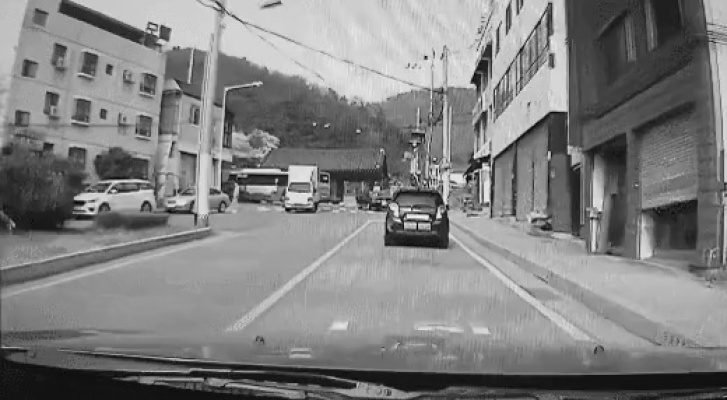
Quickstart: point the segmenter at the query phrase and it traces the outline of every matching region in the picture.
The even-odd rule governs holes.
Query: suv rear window
[[[407,192],[398,194],[394,200],[399,206],[425,205],[432,207],[437,207],[443,203],[441,196],[437,193],[423,193]]]

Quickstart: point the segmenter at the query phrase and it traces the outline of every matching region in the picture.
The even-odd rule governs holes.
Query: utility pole
[[[218,3],[221,9],[215,12],[215,23],[209,55],[209,61],[206,66],[206,83],[202,103],[198,158],[197,181],[195,207],[195,226],[201,225],[205,227],[209,226],[209,184],[210,172],[208,168],[212,167],[211,146],[210,140],[214,126],[214,104],[217,81],[217,68],[223,19],[227,0],[220,0]]]
[[[425,181],[429,186],[429,173],[431,153],[431,144],[433,136],[435,123],[434,118],[434,66],[435,52],[433,49],[430,58],[430,107],[428,123],[428,134],[425,141],[426,143],[425,160],[424,171]]]
[[[451,153],[451,132],[452,114],[448,100],[448,49],[446,44],[443,49],[443,75],[443,109],[446,117],[443,124],[443,151],[442,158],[443,192],[443,196],[446,204],[449,205],[450,185]]]

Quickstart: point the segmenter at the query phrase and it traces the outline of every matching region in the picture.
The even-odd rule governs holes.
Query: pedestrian
[[[237,208],[239,200],[239,194],[240,190],[239,186],[235,180],[235,179],[231,177],[230,180],[232,187],[233,191],[231,199],[231,205],[228,209],[230,213],[234,214],[237,213]]]

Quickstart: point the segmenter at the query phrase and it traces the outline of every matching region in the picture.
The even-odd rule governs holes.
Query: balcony
[[[487,99],[486,91],[480,93],[477,99],[477,102],[474,107],[472,111],[472,125],[474,126],[479,120],[483,112],[486,111],[488,103]]]

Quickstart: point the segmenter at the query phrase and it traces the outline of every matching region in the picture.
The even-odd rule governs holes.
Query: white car
[[[73,214],[77,217],[92,217],[100,213],[112,211],[131,211],[152,212],[156,201],[153,186],[149,181],[133,179],[121,179],[119,180],[104,180],[90,186],[81,193],[74,197],[74,209]]]

